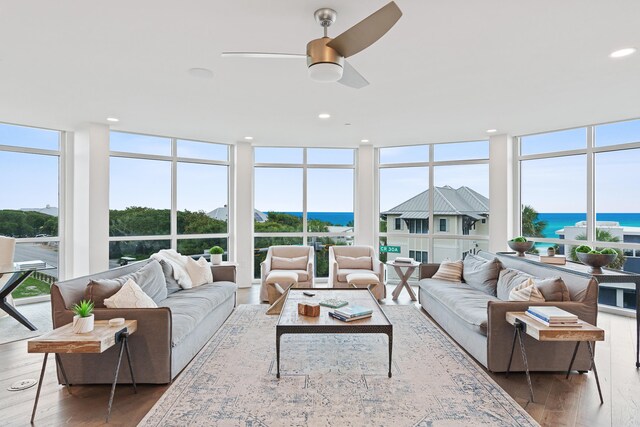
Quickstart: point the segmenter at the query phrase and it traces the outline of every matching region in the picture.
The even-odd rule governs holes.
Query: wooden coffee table
[[[379,333],[388,335],[388,350],[389,364],[388,377],[391,378],[393,334],[393,326],[388,319],[369,289],[339,289],[300,288],[289,290],[288,294],[283,306],[276,328],[277,378],[280,378],[280,344],[281,336],[285,334],[329,334],[346,333],[350,334],[369,333]],[[344,322],[330,317],[328,313],[334,309],[328,307],[320,306],[320,317],[303,316],[298,314],[298,302],[317,303],[326,299],[339,299],[347,301],[351,304],[355,304],[371,308],[373,312],[371,317],[350,322]],[[314,297],[304,296],[303,291],[309,291],[315,293]]]

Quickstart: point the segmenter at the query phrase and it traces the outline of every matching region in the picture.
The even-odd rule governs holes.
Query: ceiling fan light
[[[309,73],[310,78],[315,81],[322,82],[336,82],[342,78],[343,71],[343,67],[338,64],[334,63],[323,62],[313,64],[308,67]]]

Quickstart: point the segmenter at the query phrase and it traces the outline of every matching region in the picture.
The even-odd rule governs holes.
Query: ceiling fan
[[[315,11],[314,16],[316,20],[324,29],[324,34],[322,38],[312,40],[307,45],[306,55],[300,54],[255,52],[223,52],[222,57],[265,58],[277,59],[300,58],[306,58],[309,75],[313,80],[323,82],[338,82],[349,87],[360,88],[366,86],[370,83],[344,59],[358,53],[373,44],[392,28],[402,15],[402,13],[396,3],[392,1],[366,18],[333,39],[327,36],[328,27],[334,23],[337,17],[337,12],[329,8],[322,8]]]

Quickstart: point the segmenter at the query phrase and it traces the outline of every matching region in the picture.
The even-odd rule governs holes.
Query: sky
[[[586,212],[586,155],[522,161],[522,202],[533,206],[539,212]],[[0,198],[0,209],[13,209],[58,206],[58,156],[17,153],[0,150],[0,182],[7,183],[2,191],[12,196]],[[121,209],[131,205],[170,209],[171,162],[137,159],[111,158],[110,204],[112,208]],[[640,148],[596,155],[596,212],[640,212],[640,186],[636,185],[635,169],[640,162]],[[226,166],[185,163],[177,166],[178,209],[210,211],[228,202],[228,171]],[[302,168],[255,168],[255,207],[261,210],[302,211]],[[353,169],[321,168],[308,168],[308,211],[353,212]],[[429,188],[427,167],[410,168],[403,167],[380,169],[380,210],[388,209]],[[456,188],[464,184],[488,197],[488,165],[468,165],[464,166],[435,166],[434,186],[449,185]],[[522,137],[522,155],[586,147],[586,130],[576,129]],[[0,124],[0,145],[58,150],[58,131]],[[171,155],[171,140],[167,138],[113,132],[111,136],[111,151],[124,151],[145,154]],[[596,147],[640,141],[640,120],[596,126],[595,135]],[[488,158],[488,141],[434,144],[434,161]],[[229,153],[227,145],[178,140],[176,148],[178,156],[227,161]],[[427,145],[420,146],[385,148],[380,150],[380,164],[401,164],[413,162],[427,162],[429,154]],[[303,149],[255,147],[255,163],[301,164],[303,160]],[[328,149],[308,148],[307,161],[309,165],[354,164],[354,151],[349,149]]]

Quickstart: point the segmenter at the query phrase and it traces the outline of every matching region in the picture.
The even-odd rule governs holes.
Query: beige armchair
[[[271,246],[268,250],[266,258],[261,264],[261,286],[260,295],[261,301],[268,301],[268,294],[266,284],[267,276],[273,271],[286,271],[295,272],[298,276],[298,287],[313,287],[313,283],[314,269],[313,265],[314,261],[314,255],[313,246]]]
[[[369,246],[331,246],[329,249],[329,285],[336,288],[348,288],[347,275],[354,273],[372,273],[377,276],[380,284],[372,289],[372,292],[377,299],[382,299],[386,297],[386,289],[384,285],[384,265],[379,259],[373,247]]]

